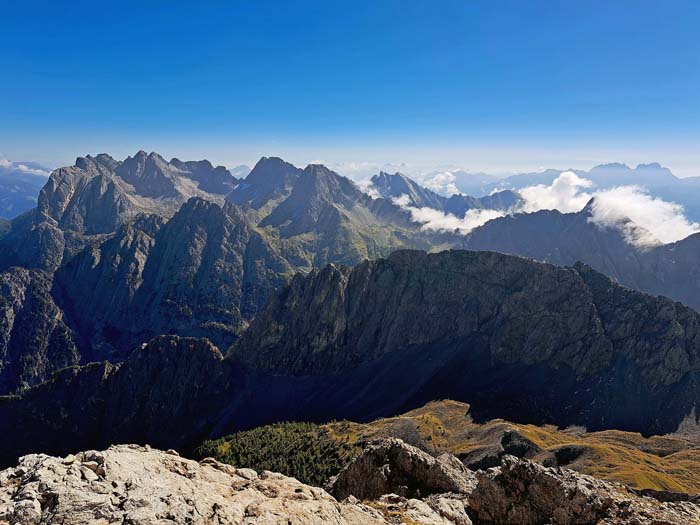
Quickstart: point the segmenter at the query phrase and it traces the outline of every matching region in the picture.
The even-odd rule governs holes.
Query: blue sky
[[[228,165],[254,162],[260,155],[280,155],[300,164],[320,160],[330,164],[402,162],[426,166],[449,165],[500,172],[543,167],[586,167],[603,161],[662,162],[681,175],[700,175],[700,2],[631,0],[483,1],[209,1],[65,2],[25,0],[1,3],[0,12],[0,155],[13,160],[36,160],[55,165],[70,162],[76,155],[107,151],[121,157],[140,148],[188,158],[206,157]]]

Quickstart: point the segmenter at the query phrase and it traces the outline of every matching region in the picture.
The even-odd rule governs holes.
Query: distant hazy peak
[[[664,167],[660,164],[657,162],[653,162],[651,163],[643,164],[638,164],[636,168],[637,170],[642,169],[654,169],[658,170],[662,169],[664,170],[668,170],[668,168]]]
[[[590,171],[599,170],[606,170],[610,169],[621,170],[632,170],[629,166],[623,163],[611,162],[613,163],[606,163],[594,166]]]
[[[380,173],[372,176],[371,181],[374,186],[395,186],[414,187],[418,187],[417,183],[405,175],[399,172],[391,173],[380,171]]]

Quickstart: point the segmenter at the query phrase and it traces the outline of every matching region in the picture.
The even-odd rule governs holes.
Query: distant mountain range
[[[187,446],[225,431],[286,418],[364,418],[386,415],[441,396],[473,402],[484,416],[663,433],[674,429],[700,405],[700,316],[689,307],[620,286],[668,296],[700,309],[700,234],[672,244],[641,248],[631,244],[621,229],[591,222],[591,205],[576,213],[549,211],[511,214],[489,221],[462,236],[455,231],[432,231],[415,222],[406,205],[461,217],[476,210],[511,210],[522,197],[509,189],[484,197],[444,197],[399,174],[382,173],[371,179],[371,197],[348,179],[319,164],[300,169],[278,158],[262,158],[243,180],[206,161],[186,162],[141,152],[120,162],[105,154],[78,158],[74,166],[54,171],[40,193],[36,207],[4,225],[0,234],[0,394],[13,394],[0,402],[0,419],[16,430],[0,442],[7,457],[22,451],[59,452],[71,447],[94,448],[115,440]],[[561,268],[513,256],[464,251],[425,254],[452,248],[499,251],[565,266]]]
[[[49,170],[36,163],[24,163],[12,162],[0,159],[0,219],[11,219],[36,206],[38,194],[47,181]]]
[[[458,217],[463,217],[467,211],[474,209],[485,209],[508,210],[516,206],[521,200],[520,196],[514,191],[506,190],[477,198],[468,195],[454,194],[446,197],[421,186],[401,173],[390,174],[383,172],[371,178],[369,189],[385,199],[398,199],[404,197],[408,198],[405,204],[414,207],[421,208],[426,207],[452,214]]]
[[[682,205],[688,217],[693,221],[700,221],[700,177],[678,178],[667,168],[657,163],[641,164],[634,168],[621,163],[610,163],[596,166],[588,170],[566,169],[547,169],[540,172],[523,173],[500,178],[480,173],[470,173],[459,170],[431,173],[421,177],[425,185],[434,188],[444,196],[448,196],[456,190],[465,194],[480,197],[499,191],[508,190],[517,191],[526,187],[536,185],[550,185],[563,171],[572,171],[582,178],[592,181],[597,189],[606,189],[614,187],[631,185],[645,187],[653,196]]]

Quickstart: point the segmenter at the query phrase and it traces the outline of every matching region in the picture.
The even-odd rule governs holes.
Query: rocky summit
[[[601,524],[638,525],[649,523],[672,525],[700,524],[700,506],[690,499],[669,501],[635,493],[613,483],[602,481],[564,469],[547,468],[506,455],[500,466],[476,473],[466,470],[454,456],[444,455],[437,459],[396,439],[375,443],[327,485],[338,500],[322,489],[305,485],[294,479],[272,472],[233,467],[208,458],[198,462],[180,457],[173,449],[165,452],[134,445],[118,445],[103,451],[82,452],[61,458],[39,454],[22,457],[18,465],[0,472],[0,524],[45,525],[59,523],[67,525],[126,523],[143,525],[176,524],[333,524],[516,525],[597,525]]]
[[[212,460],[199,463],[179,457],[175,451],[163,452],[132,445],[121,445],[101,452],[89,451],[62,458],[40,455],[24,456],[17,467],[0,472],[0,523],[30,525],[94,525],[118,523],[145,525],[176,524],[277,524],[281,523],[336,524],[375,524],[386,523],[375,512],[353,503],[339,503],[321,489],[304,485],[293,479],[270,472],[257,473],[249,469],[237,469]]]

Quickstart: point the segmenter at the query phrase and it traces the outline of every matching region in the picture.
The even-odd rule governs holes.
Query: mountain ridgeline
[[[357,189],[350,181],[319,165],[301,170],[277,158],[262,159],[242,183],[224,168],[212,166],[208,161],[186,162],[141,152],[120,162],[104,154],[77,159],[75,166],[56,170],[40,193],[38,207],[13,220],[0,240],[0,266],[6,273],[16,266],[33,272],[31,279],[42,280],[45,302],[28,302],[32,295],[3,294],[3,307],[8,313],[2,336],[6,342],[0,350],[0,374],[5,376],[2,393],[17,391],[42,381],[66,364],[123,360],[134,347],[161,333],[206,337],[225,350],[234,342],[270,295],[295,274],[333,261],[351,264],[385,255],[400,247],[430,248],[430,238],[409,220],[408,214],[388,201],[372,199]],[[41,324],[22,324],[15,321],[16,311],[30,317],[43,314],[34,311],[55,308],[67,328],[64,337],[72,349],[70,361],[45,359],[51,335]]]
[[[447,251],[436,254],[399,250],[386,259],[365,262],[353,268],[331,265],[296,278],[276,293],[225,357],[207,340],[163,335],[134,350],[121,365],[105,363],[65,369],[49,381],[0,403],[0,419],[16,430],[0,437],[5,462],[33,449],[59,454],[74,448],[97,448],[113,442],[149,442],[156,446],[189,449],[206,438],[281,420],[369,419],[397,413],[437,398],[470,399],[474,418],[506,417],[517,422],[577,424],[593,429],[616,428],[649,434],[675,431],[681,424],[692,427],[700,402],[700,314],[676,302],[624,288],[584,265],[564,268],[491,252]]]
[[[421,186],[401,173],[390,174],[383,172],[371,178],[371,189],[385,199],[393,199],[406,198],[409,206],[419,208],[431,208],[460,217],[464,217],[467,211],[477,209],[491,209],[507,211],[518,205],[522,200],[516,192],[510,190],[498,191],[486,196],[476,198],[468,195],[456,194],[446,197]]]
[[[0,228],[0,396],[0,420],[16,430],[0,436],[4,462],[31,450],[55,453],[131,441],[188,448],[227,432],[281,420],[367,419],[393,414],[440,397],[472,402],[474,416],[638,431],[648,433],[693,427],[700,398],[700,320],[694,308],[700,308],[700,236],[693,236],[673,244],[643,249],[631,245],[619,229],[602,227],[589,221],[589,208],[569,215],[551,211],[511,215],[490,221],[466,235],[425,230],[396,199],[407,196],[409,206],[430,208],[462,217],[471,209],[511,210],[520,200],[518,193],[506,191],[477,199],[466,196],[441,197],[399,174],[375,176],[369,196],[348,179],[319,164],[298,168],[278,158],[262,158],[243,180],[207,161],[186,162],[141,152],[120,162],[105,154],[78,158],[74,166],[54,171],[39,195],[38,205]],[[492,251],[522,255],[559,266]],[[630,288],[670,297],[654,297]]]

